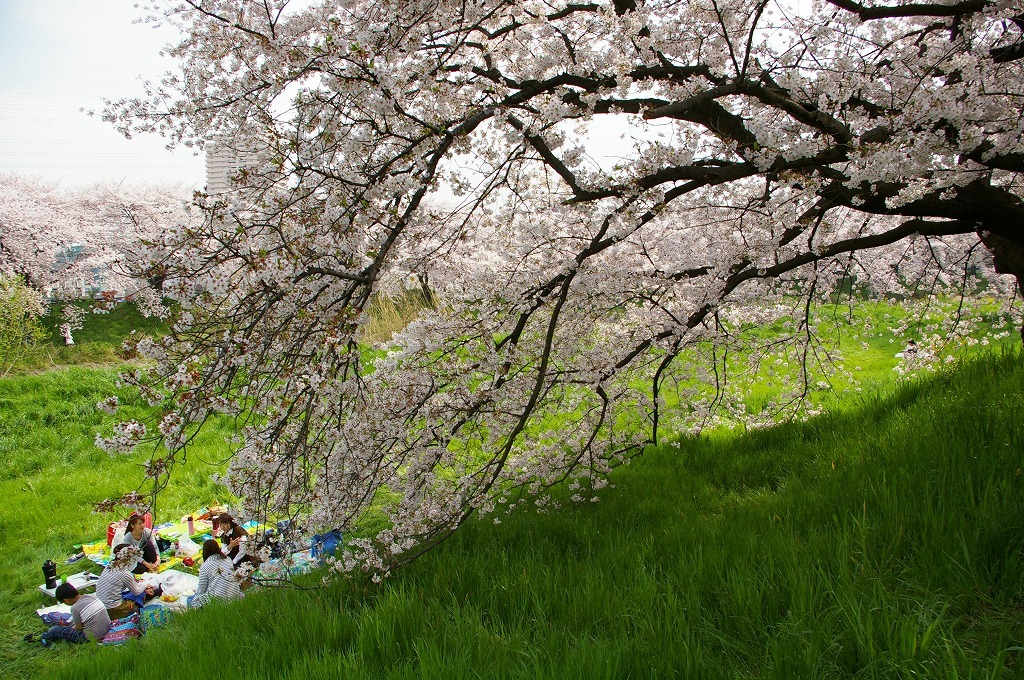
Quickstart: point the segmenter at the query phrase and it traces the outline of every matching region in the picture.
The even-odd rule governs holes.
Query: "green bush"
[[[0,377],[7,376],[15,365],[29,359],[45,336],[45,331],[40,321],[44,308],[40,294],[24,283],[19,276],[0,276]]]

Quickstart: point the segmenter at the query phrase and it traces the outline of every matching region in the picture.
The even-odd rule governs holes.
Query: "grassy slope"
[[[138,486],[144,455],[114,459],[94,446],[94,436],[114,421],[94,407],[99,400],[118,391],[115,384],[121,344],[132,331],[150,333],[163,331],[162,323],[143,317],[133,305],[119,305],[106,315],[86,314],[73,347],[65,347],[58,329],[60,318],[56,314],[42,319],[51,336],[30,361],[16,368],[11,377],[0,381],[0,600],[0,629],[9,633],[0,637],[0,677],[38,667],[31,659],[35,651],[20,641],[23,633],[39,628],[35,608],[53,603],[35,589],[42,580],[41,563],[49,558],[56,562],[61,576],[83,570],[90,563],[62,564],[75,543],[104,537],[106,524],[124,514],[92,514],[93,503],[106,497],[115,497]],[[210,482],[207,467],[193,460],[165,500],[164,518],[216,499],[225,493]],[[203,452],[212,458],[224,452],[226,431],[216,427],[204,436]],[[132,417],[140,413],[139,404],[128,395],[126,415]]]
[[[545,515],[518,513],[495,524],[473,521],[453,539],[380,587],[349,580],[311,591],[277,590],[251,594],[244,602],[186,615],[129,648],[66,648],[48,653],[17,642],[32,617],[3,611],[0,673],[74,678],[191,678],[215,658],[218,678],[285,677],[708,677],[1018,677],[1024,670],[1018,647],[1024,640],[1024,562],[1024,361],[1012,356],[978,363],[885,398],[875,396],[843,415],[751,434],[684,442],[680,450],[659,450],[619,472],[599,502]],[[57,463],[26,464],[0,481],[0,534],[3,555],[0,598],[17,610],[38,606],[44,598],[32,592],[42,559],[60,557],[69,539],[105,520],[81,515],[86,491],[73,491],[64,475],[72,470],[96,491],[109,487],[111,474],[129,474],[131,462],[102,460],[87,447],[93,414],[55,417],[67,453]],[[96,399],[85,372],[68,372],[68,382],[83,393],[81,404]],[[76,409],[73,389],[62,409]]]
[[[107,523],[123,516],[91,513],[92,503],[135,489],[141,479],[140,464],[146,457],[113,458],[93,445],[94,434],[114,419],[95,409],[96,402],[115,391],[115,371],[73,368],[0,381],[0,564],[0,629],[8,633],[0,638],[0,678],[8,669],[19,668],[29,650],[20,640],[22,635],[39,627],[34,608],[54,603],[34,589],[42,580],[41,563],[50,558],[58,564],[58,575],[80,572],[89,562],[65,566],[63,562],[75,543],[103,538]],[[164,499],[163,518],[214,500],[224,492],[214,487],[202,463],[194,460],[170,494]],[[205,452],[223,451],[225,431],[214,430],[204,435]]]
[[[122,342],[133,332],[152,334],[166,332],[166,325],[157,319],[143,316],[133,304],[119,304],[107,313],[100,314],[89,312],[83,317],[82,328],[72,333],[76,344],[70,347],[66,346],[59,331],[61,321],[60,308],[53,308],[50,314],[41,320],[48,333],[48,339],[30,361],[24,363],[15,373],[23,373],[75,365],[104,365],[119,362]],[[75,303],[86,309],[93,309],[85,303]]]

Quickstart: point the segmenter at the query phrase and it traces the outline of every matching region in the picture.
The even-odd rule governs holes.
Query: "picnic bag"
[[[117,619],[111,623],[111,627],[107,634],[100,640],[100,644],[107,645],[118,645],[142,636],[142,630],[139,623],[140,618],[137,613],[123,618]]]
[[[63,626],[71,625],[72,619],[72,615],[68,613],[56,611],[51,611],[40,615],[41,619],[46,623],[52,626],[58,625]]]
[[[167,607],[156,605],[148,605],[143,607],[140,613],[140,627],[146,633],[150,628],[162,626],[171,620],[171,610]]]

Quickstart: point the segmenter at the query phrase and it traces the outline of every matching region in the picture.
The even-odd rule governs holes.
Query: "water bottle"
[[[43,563],[42,568],[45,580],[45,587],[48,589],[56,588],[57,584],[56,572],[57,566],[52,560],[48,560]]]

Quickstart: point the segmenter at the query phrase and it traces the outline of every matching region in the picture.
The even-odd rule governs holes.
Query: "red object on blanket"
[[[108,524],[107,533],[107,545],[113,547],[113,542],[116,536],[123,534],[127,526],[127,522],[125,519],[120,521],[114,522]]]

